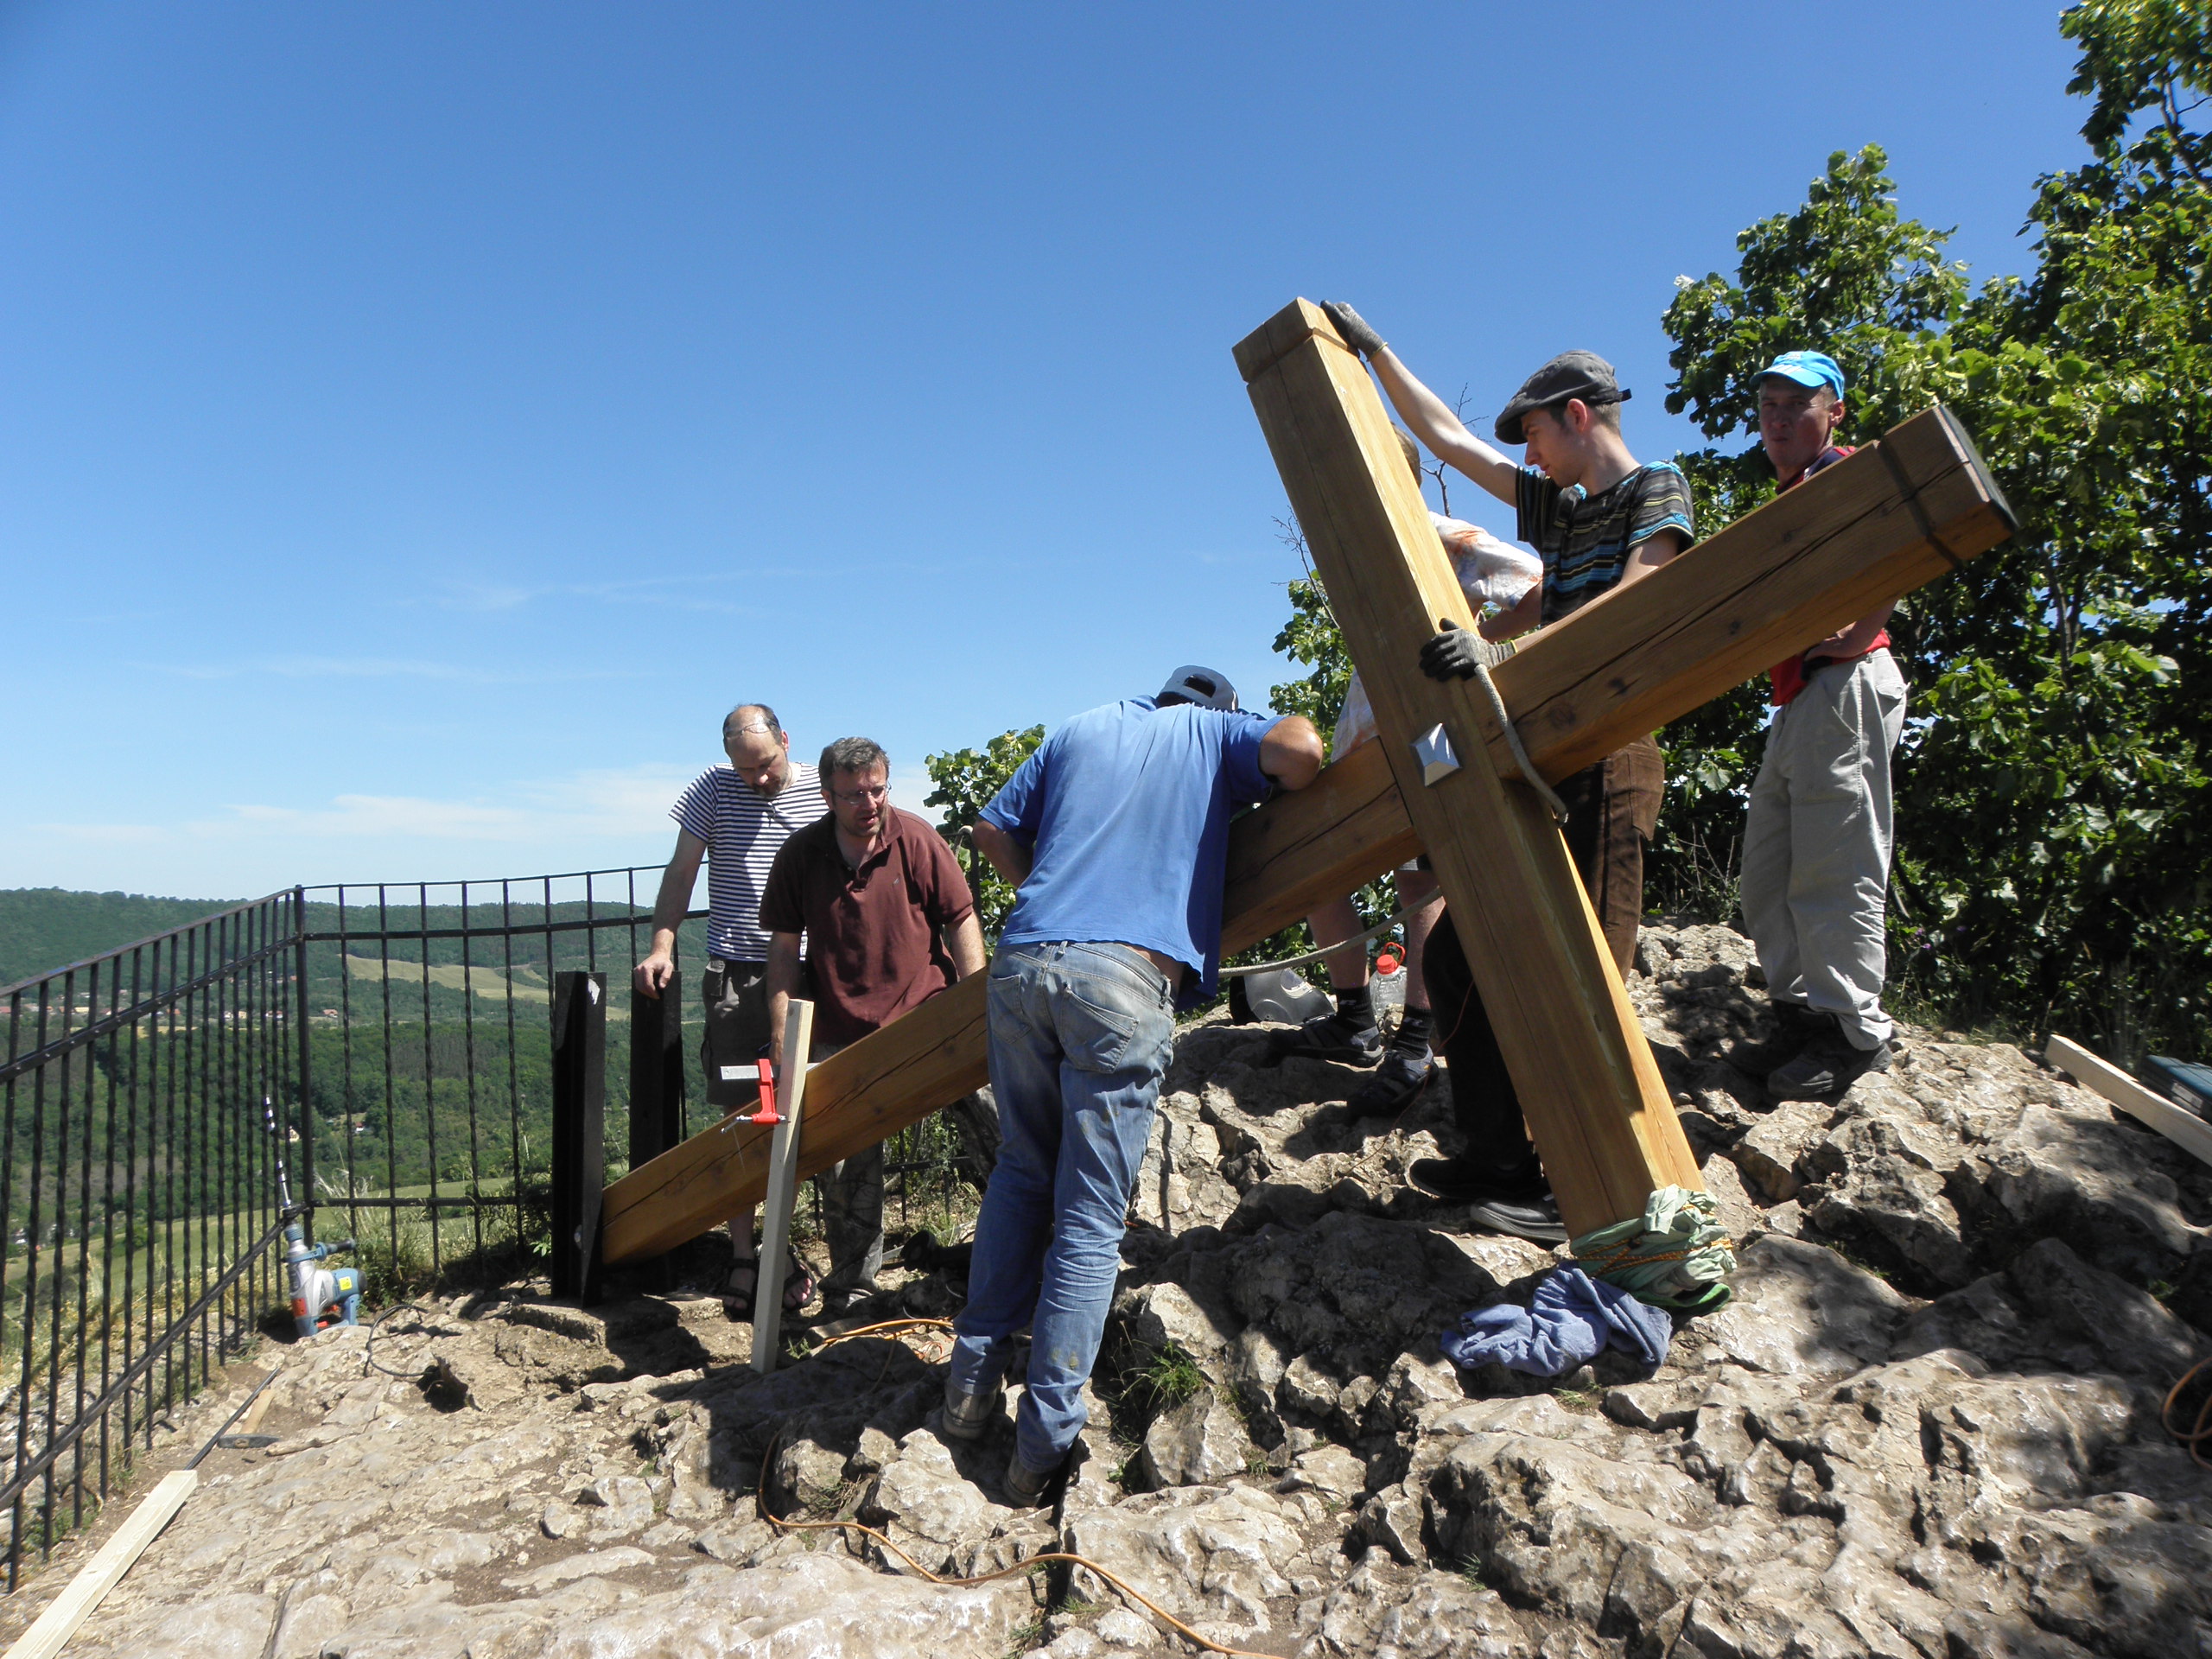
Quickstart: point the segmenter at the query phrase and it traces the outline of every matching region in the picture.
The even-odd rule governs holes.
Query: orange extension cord
[[[1242,1659],[1281,1659],[1279,1656],[1231,1647],[1206,1638],[1096,1562],[1065,1551],[1041,1553],[988,1573],[968,1578],[947,1578],[929,1571],[877,1529],[851,1520],[801,1521],[778,1516],[768,1506],[765,1476],[772,1469],[782,1433],[779,1428],[762,1456],[763,1482],[756,1495],[760,1516],[774,1528],[785,1530],[833,1529],[858,1532],[874,1540],[930,1583],[950,1587],[974,1587],[1008,1576],[1027,1573],[1042,1565],[1064,1562],[1085,1568],[1205,1650]],[[829,1338],[817,1352],[843,1341],[863,1336],[931,1329],[952,1330],[950,1321],[933,1319],[903,1319],[861,1327]]]
[[[2212,1470],[2212,1459],[2207,1459],[2204,1448],[2212,1442],[2212,1388],[2208,1388],[2205,1401],[2197,1412],[2193,1427],[2185,1431],[2177,1427],[2171,1419],[2174,1408],[2191,1382],[2212,1366],[2212,1358],[2194,1365],[2169,1392],[2162,1407],[2161,1421],[2167,1432],[2189,1450],[2198,1466]]]

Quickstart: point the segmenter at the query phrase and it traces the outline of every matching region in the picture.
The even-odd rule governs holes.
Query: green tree
[[[1999,277],[1969,295],[1960,268],[1940,260],[1944,234],[1897,217],[1880,150],[1834,157],[1798,213],[1763,221],[1741,236],[1738,276],[1686,283],[1666,315],[1679,378],[1669,403],[1719,440],[1747,428],[1756,371],[1777,349],[1827,349],[1847,369],[1861,438],[1940,398],[1966,417],[2023,522],[2014,543],[1918,594],[1894,631],[1915,690],[1914,726],[1899,761],[1892,973],[1955,1019],[2084,1033],[2130,1061],[2150,1046],[2202,1052],[2212,1019],[2212,884],[2206,843],[2207,613],[2212,603],[2212,424],[2202,391],[2212,372],[2212,302],[2204,267],[2212,226],[2207,135],[2192,127],[2212,63],[2203,8],[2156,0],[2093,0],[2064,13],[2061,29],[2083,48],[2072,90],[2091,95],[2088,164],[2040,180],[2029,216],[2037,265],[2027,278]],[[1669,834],[1718,830],[1737,810],[1759,710],[1742,692],[1670,728]],[[1710,531],[1771,488],[1755,447],[1685,456]]]
[[[1040,724],[1021,731],[1009,730],[988,741],[981,752],[969,748],[927,755],[924,762],[935,785],[924,804],[945,808],[941,830],[965,872],[988,945],[994,946],[1015,895],[973,846],[972,832],[982,810],[1042,741],[1045,728]]]
[[[1310,670],[1301,677],[1270,687],[1270,705],[1280,715],[1302,715],[1313,721],[1332,747],[1333,730],[1347,692],[1354,667],[1319,579],[1313,567],[1301,530],[1292,521],[1278,520],[1279,539],[1298,555],[1305,574],[1286,584],[1293,611],[1274,641],[1274,649]]]

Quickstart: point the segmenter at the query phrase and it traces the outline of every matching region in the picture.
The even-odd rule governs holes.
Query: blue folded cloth
[[[1463,1316],[1458,1329],[1439,1338],[1445,1355],[1467,1370],[1497,1360],[1512,1370],[1535,1376],[1560,1376],[1587,1363],[1611,1344],[1639,1356],[1647,1369],[1656,1369],[1664,1359],[1674,1328],[1667,1311],[1647,1305],[1618,1287],[1592,1279],[1578,1267],[1562,1267],[1549,1273],[1538,1287],[1529,1309],[1507,1304],[1475,1310]]]

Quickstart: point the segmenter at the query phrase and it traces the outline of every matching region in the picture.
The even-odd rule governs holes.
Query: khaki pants
[[[1773,998],[1834,1015],[1847,1041],[1870,1051],[1891,1037],[1895,1025],[1879,1004],[1885,977],[1885,899],[1892,842],[1891,756],[1904,728],[1908,689],[1889,652],[1883,648],[1854,661],[1815,668],[1798,696],[1776,713],[1748,807],[1741,887],[1743,912]]]

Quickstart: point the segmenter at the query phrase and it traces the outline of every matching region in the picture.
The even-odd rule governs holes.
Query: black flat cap
[[[1523,417],[1528,412],[1578,397],[1588,404],[1624,402],[1632,394],[1618,388],[1612,365],[1592,352],[1575,350],[1560,353],[1531,375],[1495,422],[1494,431],[1499,442],[1517,445],[1526,442]]]

